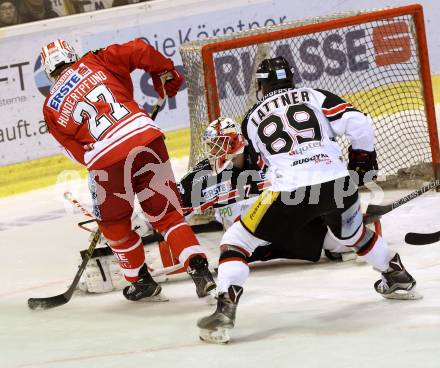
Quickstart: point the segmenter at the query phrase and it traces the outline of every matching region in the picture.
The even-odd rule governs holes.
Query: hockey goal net
[[[183,44],[180,50],[187,82],[191,129],[191,166],[204,156],[199,138],[209,122],[220,116],[230,117],[240,122],[246,112],[256,101],[254,74],[259,63],[265,58],[281,55],[287,59],[293,68],[296,87],[304,86],[328,90],[341,96],[373,118],[377,140],[376,149],[382,175],[395,175],[403,172],[410,176],[418,175],[437,176],[440,157],[422,7],[418,5],[397,8],[339,14],[281,24],[276,26],[257,28],[220,37],[210,38]],[[349,144],[342,139],[345,153]]]

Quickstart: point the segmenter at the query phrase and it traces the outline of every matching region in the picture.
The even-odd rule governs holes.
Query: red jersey
[[[134,99],[133,85],[130,74],[134,69],[142,69],[148,72],[159,73],[173,68],[172,61],[141,40],[137,39],[121,45],[114,44],[96,52],[89,52],[79,60],[64,70],[51,89],[44,103],[43,112],[49,131],[66,150],[70,157],[84,165],[90,170],[101,169],[124,159],[133,148],[146,145],[163,134]]]

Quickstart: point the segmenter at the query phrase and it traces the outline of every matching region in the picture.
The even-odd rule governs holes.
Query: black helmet
[[[259,92],[263,87],[266,93],[270,92],[277,89],[288,88],[294,88],[293,74],[290,66],[286,59],[281,56],[277,56],[279,57],[268,59],[264,59],[260,64],[257,69],[256,76],[257,86]]]

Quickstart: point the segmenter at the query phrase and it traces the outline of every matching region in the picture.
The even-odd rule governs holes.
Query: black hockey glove
[[[377,178],[378,166],[376,156],[376,152],[373,150],[372,152],[361,150],[355,150],[350,146],[348,150],[348,158],[349,156],[348,169],[350,170],[350,174],[355,182],[358,183],[358,186],[362,186],[366,183],[372,181]]]

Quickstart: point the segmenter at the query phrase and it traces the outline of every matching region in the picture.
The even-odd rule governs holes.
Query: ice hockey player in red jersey
[[[114,44],[102,49],[87,53],[80,59],[73,47],[63,40],[57,40],[42,48],[41,56],[46,74],[54,83],[44,103],[43,112],[50,133],[65,149],[68,156],[87,167],[89,171],[89,186],[93,201],[93,211],[102,232],[119,262],[125,277],[132,284],[123,289],[123,295],[129,300],[137,300],[158,295],[162,288],[151,278],[146,264],[143,246],[139,235],[131,229],[131,218],[135,196],[153,227],[161,233],[195,282],[197,295],[201,297],[206,296],[215,286],[205,255],[192,231],[183,218],[176,186],[162,132],[136,102],[130,73],[136,69],[143,70],[151,75],[154,87],[160,97],[175,96],[184,80],[176,70],[172,62],[142,40],[137,39],[124,44]]]
[[[246,213],[225,232],[221,241],[221,250],[218,272],[218,300],[216,312],[198,321],[201,340],[223,343],[229,341],[228,330],[234,327],[237,305],[243,292],[243,286],[249,274],[246,258],[257,248],[273,242],[288,241],[294,233],[316,218],[321,218],[335,237],[345,246],[352,247],[359,257],[381,272],[381,279],[375,282],[374,289],[386,298],[415,299],[421,297],[413,290],[417,282],[405,269],[398,254],[390,249],[383,238],[363,224],[357,186],[374,179],[378,168],[374,146],[374,133],[370,118],[336,95],[328,91],[302,87],[295,88],[292,71],[287,61],[282,57],[263,60],[257,69],[256,78],[259,91],[263,96],[246,115],[241,127],[251,149],[261,154],[268,166],[271,187],[263,192]],[[333,138],[344,135],[351,141],[348,167],[341,159],[343,152]]]

